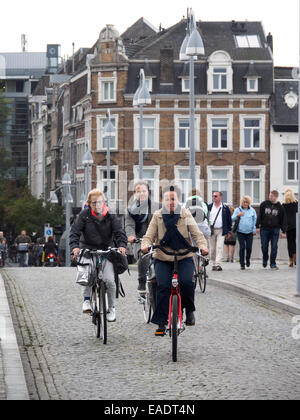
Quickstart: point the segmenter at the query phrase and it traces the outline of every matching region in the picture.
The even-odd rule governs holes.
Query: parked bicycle
[[[103,344],[107,344],[107,313],[108,307],[107,288],[103,276],[103,263],[108,254],[114,252],[120,252],[118,248],[109,248],[105,251],[101,250],[93,250],[85,249],[81,251],[81,255],[92,259],[93,268],[90,274],[89,283],[92,289],[91,294],[91,306],[92,310],[91,314],[92,322],[94,326],[96,337],[102,340]],[[80,255],[77,260],[78,262],[80,259]]]
[[[169,334],[172,340],[172,358],[173,362],[177,362],[178,338],[181,333],[186,329],[183,322],[183,312],[182,308],[180,291],[178,277],[178,256],[184,256],[190,253],[194,253],[198,256],[201,256],[201,251],[196,247],[189,247],[186,251],[182,252],[174,251],[172,252],[167,250],[163,247],[159,245],[153,245],[149,248],[149,252],[145,255],[152,255],[155,249],[159,249],[167,255],[174,256],[174,268],[173,272],[171,290],[171,294],[169,304],[169,315],[168,326],[165,334]]]
[[[200,289],[203,294],[204,292],[205,294],[208,275],[207,274],[206,268],[209,263],[209,261],[207,257],[200,255],[195,255],[193,259],[194,263],[194,282],[195,290],[199,282]]]

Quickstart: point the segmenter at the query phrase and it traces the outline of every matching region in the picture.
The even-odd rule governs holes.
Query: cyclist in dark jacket
[[[109,212],[109,209],[105,203],[105,199],[104,195],[101,191],[96,189],[89,192],[87,202],[88,208],[83,210],[72,225],[70,237],[70,247],[75,257],[78,257],[80,249],[84,249],[105,250],[116,245],[124,256],[126,255],[127,237],[117,216]],[[114,270],[113,265],[108,259],[105,259],[103,270],[104,280],[106,281],[108,297],[108,309],[107,320],[113,323],[116,319],[114,306],[116,290]],[[90,301],[91,287],[84,287],[83,292],[84,299],[83,310],[84,313],[91,313]]]

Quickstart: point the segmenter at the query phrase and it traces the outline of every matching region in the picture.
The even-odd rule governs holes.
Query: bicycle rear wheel
[[[100,283],[99,292],[99,300],[100,308],[99,312],[100,322],[100,332],[99,336],[101,340],[102,338],[103,344],[107,344],[107,315],[106,294],[106,287],[104,282],[103,281]]]
[[[171,328],[172,348],[172,358],[173,362],[177,362],[177,358],[178,330],[178,296],[174,295],[172,299],[172,311]]]

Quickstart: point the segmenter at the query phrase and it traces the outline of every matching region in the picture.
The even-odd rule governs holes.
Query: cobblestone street
[[[129,399],[161,400],[170,399],[300,399],[300,341],[292,338],[292,316],[283,311],[269,308],[258,302],[231,292],[209,285],[205,295],[196,292],[197,322],[195,328],[188,328],[179,339],[178,364],[171,362],[171,342],[169,337],[159,338],[154,337],[155,326],[144,323],[141,307],[137,304],[136,272],[121,277],[127,297],[117,302],[117,322],[108,326],[108,346],[103,345],[95,338],[91,318],[81,313],[82,300],[80,287],[75,284],[75,269],[57,268],[35,268],[27,269],[9,268],[3,273],[16,329],[31,399],[110,399],[114,400]]]

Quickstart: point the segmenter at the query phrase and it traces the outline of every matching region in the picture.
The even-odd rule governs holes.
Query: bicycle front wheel
[[[100,282],[99,293],[99,298],[100,308],[99,312],[100,322],[100,332],[99,336],[101,340],[102,338],[103,344],[107,344],[107,315],[106,294],[106,287],[104,282]]]
[[[178,330],[178,296],[174,294],[172,301],[172,311],[171,328],[172,348],[172,358],[173,362],[177,362],[177,358]]]

